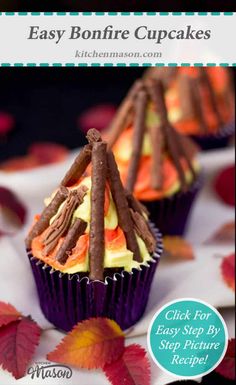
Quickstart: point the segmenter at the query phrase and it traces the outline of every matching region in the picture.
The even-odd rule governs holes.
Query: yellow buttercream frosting
[[[138,267],[142,264],[152,259],[147,249],[145,244],[141,238],[137,236],[137,240],[140,248],[140,252],[143,260],[141,264],[133,260],[133,253],[127,249],[126,243],[119,245],[121,247],[113,248],[105,247],[104,264],[104,268],[123,268],[127,271],[131,271],[133,267]],[[91,204],[91,177],[86,177],[77,185],[70,189],[75,189],[82,185],[86,186],[88,190],[84,197],[83,203],[75,210],[72,219],[72,223],[77,218],[83,219],[87,224],[86,233],[89,233],[90,226]],[[118,217],[117,212],[110,190],[109,191],[110,200],[109,203],[109,207],[105,216],[104,217],[104,222],[105,230],[116,230],[118,226]],[[81,272],[85,272],[89,271],[89,262],[88,251],[86,257],[83,262],[67,268],[62,266],[60,270],[65,273],[71,274]],[[59,212],[62,210],[64,203],[59,208],[57,214],[51,218],[50,224],[52,224]],[[45,201],[48,205],[52,198],[47,198]]]

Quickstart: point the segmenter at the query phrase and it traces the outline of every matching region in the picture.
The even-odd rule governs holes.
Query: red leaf
[[[38,165],[42,165],[47,164],[60,162],[65,160],[68,154],[68,149],[65,147],[61,145],[55,143],[39,142],[34,144],[29,148],[29,155],[35,158],[38,163]]]
[[[86,133],[89,129],[94,127],[100,131],[101,131],[108,126],[115,114],[116,110],[115,106],[114,106],[110,104],[103,104],[95,106],[94,106],[88,109],[81,114],[78,120],[79,125],[81,129]]]
[[[0,365],[2,365],[2,368],[12,373],[15,378],[18,379],[24,376],[28,365],[32,358],[36,348],[39,342],[40,332],[40,328],[34,321],[29,318],[24,317],[20,320],[14,321],[0,328]]]
[[[235,253],[233,253],[229,255],[224,257],[224,258],[221,265],[221,270],[223,278],[226,283],[229,287],[235,291]]]
[[[234,221],[226,223],[219,228],[205,243],[220,242],[234,242],[235,240],[235,222]]]
[[[227,378],[231,380],[235,380],[235,339],[230,339],[229,342],[226,354],[223,360],[220,364],[215,370],[218,373]]]
[[[12,234],[17,230],[24,224],[26,217],[26,210],[22,203],[18,199],[13,192],[8,189],[4,187],[0,187],[0,234]]]
[[[18,320],[22,315],[11,305],[0,301],[0,327],[14,321]]]
[[[227,204],[231,206],[235,206],[235,166],[233,165],[229,167],[228,167],[219,173],[215,180],[214,185],[214,187],[217,193],[222,200]]]
[[[0,112],[0,136],[3,135],[4,135],[11,131],[14,125],[14,121],[13,117],[9,114],[4,112]]]
[[[107,365],[103,369],[108,379],[112,385],[150,385],[151,374],[150,373],[150,364],[145,351],[141,346],[133,344],[127,347],[126,348],[123,355],[119,360]]]
[[[61,342],[54,351],[48,354],[47,358],[52,361],[75,366],[87,369],[95,369],[104,367],[105,363],[110,363],[119,358],[122,354],[124,350],[124,334],[116,322],[105,318],[94,318],[78,324],[71,331]]]
[[[67,148],[61,145],[52,143],[34,143],[29,149],[28,155],[13,158],[1,163],[0,166],[0,170],[7,172],[15,172],[25,170],[30,170],[43,165],[54,163],[61,162],[65,160],[68,154]]]

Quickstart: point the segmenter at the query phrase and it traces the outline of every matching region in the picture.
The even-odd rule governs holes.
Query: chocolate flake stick
[[[109,128],[109,140],[108,147],[109,149],[113,147],[123,129],[125,128],[125,124],[127,120],[130,111],[133,107],[133,103],[138,92],[143,88],[143,84],[142,80],[137,80],[131,88],[126,97],[120,106]]]
[[[43,211],[40,217],[40,218],[35,224],[28,235],[25,241],[27,250],[31,247],[32,240],[36,237],[43,233],[43,232],[49,225],[50,219],[57,213],[58,209],[63,202],[67,197],[69,193],[67,189],[65,187],[61,186],[54,197],[50,203]]]
[[[78,181],[85,171],[91,160],[91,145],[88,144],[82,149],[76,158],[74,162],[69,170],[66,174],[61,183],[62,186],[71,186]]]
[[[188,79],[189,81],[191,92],[191,102],[193,106],[196,117],[198,119],[200,126],[200,128],[203,133],[203,134],[207,134],[208,130],[207,125],[203,111],[202,106],[201,97],[199,88],[199,84],[197,79]]]
[[[186,154],[189,158],[190,160],[195,158],[194,157],[199,153],[200,149],[200,147],[188,137],[183,135],[181,135],[181,140],[182,144],[184,147]]]
[[[227,83],[224,91],[223,94],[225,101],[225,103],[228,108],[228,109],[232,109],[232,120],[234,119],[235,111],[235,96],[234,77],[234,73],[232,69],[230,68],[229,68],[227,73],[228,75],[227,79]]]
[[[160,126],[150,126],[148,127],[149,131],[151,140],[152,150],[152,157],[151,178],[151,185],[154,190],[156,190],[161,189],[163,184],[162,163],[163,159],[162,158],[163,138],[163,135]]]
[[[165,127],[165,132],[167,144],[171,156],[178,172],[180,179],[181,184],[183,191],[186,191],[187,187],[187,184],[184,171],[182,167],[182,165],[180,161],[180,156],[178,147],[176,145],[175,139],[173,134],[173,130],[172,126],[169,125]]]
[[[203,84],[205,84],[208,90],[211,103],[213,111],[215,114],[217,118],[218,124],[219,127],[223,125],[224,124],[219,110],[217,101],[213,87],[206,69],[202,67],[199,68],[201,78],[203,82]]]
[[[183,114],[183,118],[185,119],[189,119],[193,117],[194,115],[195,110],[195,106],[193,104],[192,95],[193,89],[192,91],[191,79],[185,74],[180,73],[178,77],[178,85],[180,104],[181,110]]]
[[[191,161],[188,150],[186,150],[185,145],[186,143],[178,133],[173,129],[172,130],[172,134],[175,138],[177,148],[181,157],[182,158],[186,160],[188,167],[192,174],[194,178],[196,177],[196,173]]]
[[[172,80],[174,79],[178,69],[177,67],[163,67],[159,68],[155,67],[150,67],[149,69],[145,71],[143,78],[146,79],[150,79],[150,78],[158,80],[162,80],[163,84],[168,87]]]
[[[139,91],[136,98],[135,103],[135,117],[133,137],[133,147],[130,164],[128,170],[128,174],[127,178],[126,189],[131,192],[133,191],[138,171],[140,157],[142,149],[144,133],[145,125],[146,110],[147,100],[147,94],[143,91]]]
[[[145,206],[133,196],[134,195],[126,190],[125,193],[128,203],[129,207],[133,209],[135,211],[141,214],[141,215],[145,214],[145,215],[149,216],[150,213],[149,212]]]
[[[160,80],[158,80],[148,79],[146,83],[147,83],[148,93],[149,91],[150,98],[153,102],[160,119],[160,125],[161,127],[165,125],[169,124],[168,119],[168,114],[165,101],[164,94],[164,89],[163,85]]]
[[[142,262],[142,258],[140,252],[137,240],[133,229],[133,225],[131,215],[129,211],[128,203],[126,198],[124,189],[121,181],[120,176],[114,156],[112,152],[108,151],[107,155],[108,173],[110,187],[113,199],[115,203],[118,215],[119,225],[123,231],[126,239],[128,249],[133,252],[134,256],[134,260],[138,262]]]
[[[164,88],[161,82],[157,81],[156,83],[152,82],[149,89],[152,96],[153,101],[154,101],[157,112],[160,118],[160,127],[163,133],[171,156],[178,172],[183,190],[187,190],[187,185],[184,171],[181,164],[179,157],[180,157],[179,150],[176,146],[175,137],[173,134],[173,128],[169,125],[167,110],[164,97]]]
[[[87,222],[83,221],[84,220],[78,218],[69,230],[58,252],[56,256],[56,258],[59,263],[63,265],[65,264],[71,252],[71,251],[75,246],[77,242],[80,237],[85,231],[87,226]]]
[[[92,144],[96,142],[101,142],[102,140],[100,132],[94,128],[92,128],[88,130],[86,137],[90,145],[94,145]]]
[[[105,192],[106,180],[107,174],[106,143],[102,142],[94,142],[92,150],[92,178],[91,201],[91,216],[90,225],[89,246],[90,280],[103,280],[104,270],[105,235],[104,226],[104,214]]]
[[[83,185],[76,190],[70,191],[69,195],[61,211],[57,215],[53,222],[47,230],[44,235],[43,242],[44,246],[43,253],[44,255],[48,255],[56,246],[61,236],[62,236],[66,233],[70,226],[71,221],[74,211],[83,201],[85,195],[86,195],[88,188]]]
[[[136,231],[136,232],[144,242],[147,248],[150,253],[154,253],[154,252],[156,248],[156,240],[149,228],[144,218],[141,214],[130,209],[131,215],[133,222],[134,227]]]

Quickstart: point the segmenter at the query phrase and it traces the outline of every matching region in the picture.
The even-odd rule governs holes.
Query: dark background
[[[66,68],[31,68],[1,68],[0,73],[0,110],[11,113],[15,118],[15,129],[10,133],[7,141],[0,141],[0,161],[7,159],[15,155],[25,154],[30,144],[35,141],[51,141],[64,144],[70,148],[77,147],[85,143],[84,136],[79,130],[77,121],[81,112],[93,105],[106,102],[118,104],[134,80],[143,73],[143,68],[126,68],[122,69],[104,68]],[[56,0],[0,0],[0,11],[234,11],[236,7],[236,0],[138,0],[97,0]]]
[[[0,0],[0,10],[3,11],[232,11],[236,9],[236,0],[157,0],[54,0]]]
[[[8,112],[15,117],[15,128],[8,136],[7,141],[0,141],[0,160],[4,160],[15,155],[25,154],[30,144],[36,141],[50,141],[63,144],[70,148],[75,148],[85,143],[84,135],[80,131],[78,125],[78,116],[86,109],[99,103],[107,103],[118,104],[125,95],[129,87],[137,77],[141,76],[144,69],[138,68],[89,68],[0,68],[0,83],[1,87],[0,98],[0,111]]]
[[[53,142],[65,145],[69,148],[76,148],[86,143],[84,134],[79,130],[78,118],[80,114],[89,108],[98,104],[109,104],[118,105],[136,79],[142,75],[144,68],[133,67],[115,68],[110,67],[50,68],[16,68],[0,68],[0,110],[11,114],[15,120],[14,130],[8,134],[7,140],[0,140],[0,161],[16,156],[25,154],[31,143],[43,141]]]

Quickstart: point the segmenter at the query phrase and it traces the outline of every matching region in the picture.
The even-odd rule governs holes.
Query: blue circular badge
[[[226,325],[222,317],[216,309],[203,301],[188,298],[174,301],[167,304],[158,311],[154,317],[149,328],[148,335],[148,344],[150,352],[154,361],[161,369],[169,374],[183,378],[198,378],[214,370],[219,364],[223,358],[226,352],[228,343],[228,333]]]

